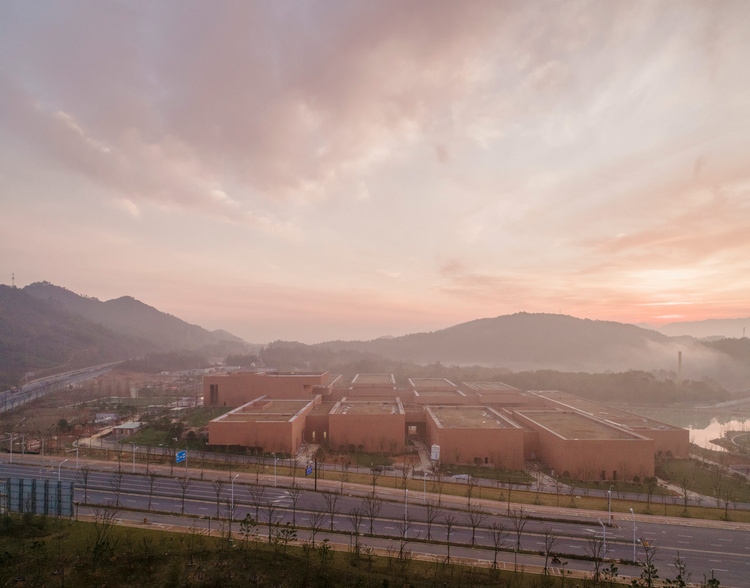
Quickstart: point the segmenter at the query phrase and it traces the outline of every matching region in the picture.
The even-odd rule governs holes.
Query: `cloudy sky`
[[[128,295],[208,329],[224,328],[250,341],[360,339],[437,329],[472,319],[524,311],[562,313],[589,318],[648,323],[750,316],[750,1],[451,2],[404,0],[69,2],[0,2],[0,283],[23,285],[42,279],[103,300]]]

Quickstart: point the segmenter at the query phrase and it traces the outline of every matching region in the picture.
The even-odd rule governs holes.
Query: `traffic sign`
[[[306,469],[306,475],[310,475],[312,473],[313,469],[311,465],[308,465]]]
[[[178,452],[176,455],[176,463],[179,463],[185,460],[186,460],[186,450],[185,450]]]

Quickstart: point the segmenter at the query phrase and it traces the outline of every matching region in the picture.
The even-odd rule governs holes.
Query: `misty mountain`
[[[731,390],[745,387],[750,373],[750,364],[719,346],[710,347],[689,337],[669,337],[654,330],[617,322],[582,319],[564,315],[518,313],[498,317],[475,320],[438,331],[365,341],[333,341],[314,345],[319,351],[368,353],[392,360],[426,364],[438,362],[462,366],[478,365],[515,371],[554,370],[565,372],[591,372],[642,370],[676,374],[678,352],[682,352],[682,379],[712,380]]]
[[[750,335],[750,317],[746,318],[726,319],[711,319],[700,321],[675,322],[664,325],[658,328],[659,332],[669,336],[689,336],[697,338],[738,338],[746,336],[746,331]]]
[[[33,297],[23,290],[0,285],[0,390],[17,384],[22,375],[28,371],[39,372],[55,367],[71,369],[122,359],[154,348],[147,341],[139,340],[116,333],[106,327]]]
[[[199,326],[187,323],[172,315],[160,311],[129,296],[106,301],[79,295],[61,287],[45,282],[38,282],[25,287],[23,291],[36,298],[44,301],[55,307],[97,323],[125,336],[147,341],[154,349],[163,351],[174,350],[193,350],[208,347],[223,347],[225,353],[243,349],[245,344],[243,340],[223,330],[211,332]]]

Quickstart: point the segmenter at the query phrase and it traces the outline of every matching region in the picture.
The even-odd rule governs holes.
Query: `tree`
[[[436,504],[434,501],[431,500],[426,502],[425,509],[425,518],[427,530],[427,540],[430,541],[431,539],[431,529],[436,520],[441,516],[442,512],[440,508]]]
[[[216,517],[218,518],[220,515],[220,511],[221,497],[225,483],[222,479],[217,479],[212,482],[212,486],[215,494],[216,500]]]
[[[248,512],[244,519],[240,523],[240,534],[242,535],[245,554],[247,555],[250,537],[254,534],[254,531],[257,526],[257,521],[251,517],[251,516]]]
[[[686,588],[690,581],[691,575],[687,570],[685,561],[681,557],[679,551],[674,557],[674,563],[673,565],[677,573],[676,577],[673,579],[666,579],[664,583],[668,586],[673,586],[679,588]]]
[[[87,545],[90,555],[92,568],[95,569],[99,562],[109,559],[114,553],[117,548],[118,540],[113,534],[113,530],[117,519],[118,511],[110,506],[96,507],[93,512],[94,518],[93,532],[91,537],[87,541]]]
[[[352,526],[355,540],[354,549],[354,554],[358,557],[360,552],[359,545],[360,526],[365,515],[363,509],[360,507],[354,507],[348,512],[347,516]]]
[[[123,473],[119,470],[113,474],[109,482],[112,489],[115,495],[115,507],[119,508],[120,495],[122,487],[123,481]]]
[[[184,514],[185,510],[185,503],[186,495],[191,485],[191,479],[186,476],[177,480],[179,484],[181,489],[181,514]]]
[[[519,511],[514,510],[510,516],[511,525],[516,538],[514,552],[514,571],[517,571],[517,556],[520,549],[522,534],[527,521],[525,520],[522,507]]]
[[[154,491],[154,487],[157,476],[157,473],[152,472],[148,475],[149,485],[149,497],[147,510],[150,512],[151,509],[152,499]]]
[[[593,574],[593,579],[596,584],[600,581],[601,568],[606,555],[605,551],[603,537],[593,532],[587,539],[584,548],[587,555],[591,558],[594,569]]]
[[[467,516],[467,521],[472,531],[470,543],[471,547],[475,545],[475,540],[476,530],[486,519],[489,514],[477,507],[470,507]]]
[[[87,494],[89,479],[92,470],[90,466],[85,463],[79,470],[78,475],[84,490],[84,504],[87,504],[88,500],[87,498]]]
[[[303,490],[297,485],[293,483],[293,484],[288,491],[289,496],[292,502],[293,512],[293,517],[292,526],[296,528],[296,512],[297,504]]]
[[[266,503],[266,507],[268,519],[268,543],[270,544],[272,541],[272,533],[273,529],[277,527],[283,515],[279,510],[279,509],[273,501],[274,500],[268,500]]]
[[[642,588],[653,588],[657,579],[659,578],[658,572],[654,564],[656,552],[656,545],[652,542],[641,540],[641,545],[643,549],[643,558],[639,560],[642,564],[643,568],[639,578],[632,581],[632,586]]]
[[[658,486],[658,478],[655,476],[648,476],[644,478],[644,483],[646,487],[647,493],[647,508],[649,508],[652,496],[654,492]]]
[[[364,512],[370,523],[370,530],[369,532],[372,536],[374,527],[374,521],[379,514],[382,507],[382,500],[373,495],[368,495],[362,500],[362,505]]]
[[[548,575],[548,563],[550,556],[552,556],[554,548],[558,541],[557,535],[553,532],[551,528],[545,528],[542,533],[544,545],[545,564],[544,565],[544,575]]]
[[[256,485],[254,486],[249,486],[248,491],[251,503],[255,510],[255,520],[259,522],[259,513],[261,508],[263,507],[267,500],[266,488],[264,486]]]
[[[310,512],[309,519],[311,531],[311,537],[312,547],[315,547],[315,538],[318,532],[322,529],[325,522],[326,516],[325,511],[317,507],[313,507]]]
[[[442,523],[445,528],[446,532],[447,555],[446,562],[449,563],[450,561],[450,552],[451,540],[452,529],[456,526],[457,520],[451,513],[447,513],[443,518]]]
[[[508,534],[506,530],[502,524],[497,522],[493,522],[490,527],[491,538],[492,542],[494,555],[493,564],[493,569],[497,569],[497,557],[499,552],[503,547]]]
[[[338,506],[337,506],[340,495],[337,491],[332,491],[330,492],[324,492],[323,496],[327,511],[329,515],[330,525],[330,530],[333,531],[334,527],[335,517],[339,512]]]

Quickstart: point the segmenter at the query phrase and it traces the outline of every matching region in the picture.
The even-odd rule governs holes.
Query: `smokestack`
[[[682,351],[678,351],[677,366],[677,384],[681,383],[682,375],[681,376],[682,368]]]

